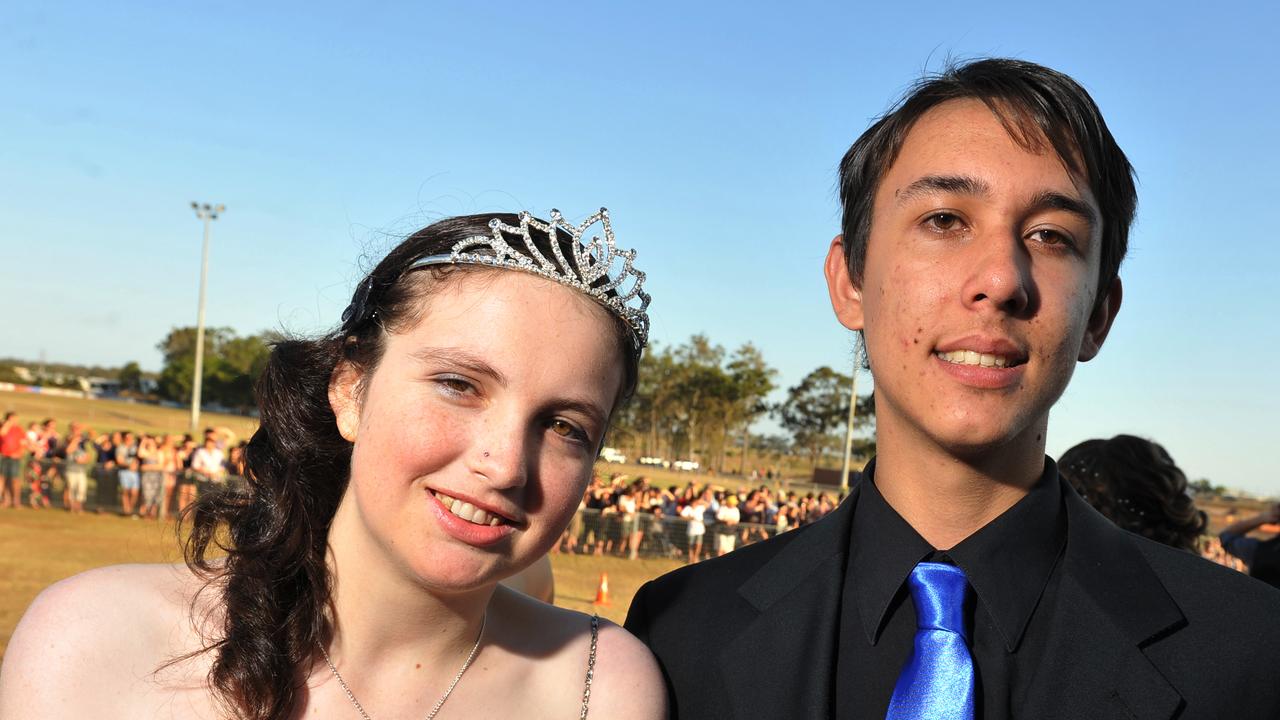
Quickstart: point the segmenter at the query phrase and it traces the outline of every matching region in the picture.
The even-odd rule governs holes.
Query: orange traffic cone
[[[595,600],[592,604],[598,606],[606,606],[610,605],[609,597],[609,591],[607,573],[602,572],[600,578]]]

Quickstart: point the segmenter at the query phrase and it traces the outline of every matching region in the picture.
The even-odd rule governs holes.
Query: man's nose
[[[963,297],[965,304],[978,310],[990,310],[1017,316],[1026,313],[1032,302],[1034,288],[1031,273],[1031,258],[1019,238],[1006,238],[975,241],[973,248],[973,260],[963,290]]]

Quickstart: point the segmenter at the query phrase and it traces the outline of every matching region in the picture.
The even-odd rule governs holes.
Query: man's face
[[[1070,173],[1051,149],[1037,155],[1018,146],[986,105],[973,99],[947,102],[923,115],[908,135],[898,157],[877,188],[861,289],[852,287],[838,238],[827,261],[828,281],[837,315],[848,328],[862,330],[876,386],[878,430],[933,445],[956,457],[975,457],[1015,441],[1041,454],[1049,409],[1066,387],[1077,361],[1091,359],[1098,351],[1120,302],[1119,280],[1114,283],[1106,301],[1095,307],[1102,231],[1098,206],[1086,183]]]

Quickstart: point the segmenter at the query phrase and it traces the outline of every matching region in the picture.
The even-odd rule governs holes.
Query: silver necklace
[[[426,717],[426,720],[433,720],[447,700],[478,653],[487,620],[487,611],[482,620],[482,624],[474,645],[465,661],[444,693],[435,704]],[[322,643],[317,640],[317,645],[326,663],[334,676],[355,708],[364,720],[372,720],[341,675],[327,653]]]

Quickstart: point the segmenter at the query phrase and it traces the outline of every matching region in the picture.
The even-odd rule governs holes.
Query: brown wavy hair
[[[349,479],[352,444],[341,437],[327,396],[331,379],[339,363],[351,363],[367,374],[374,371],[383,353],[386,333],[400,331],[417,323],[426,296],[444,290],[453,275],[502,272],[477,266],[435,266],[421,271],[407,272],[415,259],[447,252],[462,238],[490,234],[489,221],[495,217],[509,225],[520,225],[517,215],[501,214],[464,216],[442,220],[412,234],[382,259],[359,285],[341,327],[321,338],[284,340],[276,343],[255,389],[261,422],[245,449],[245,488],[202,496],[186,512],[182,522],[191,529],[183,548],[188,567],[206,581],[205,590],[220,594],[222,611],[218,631],[205,637],[202,652],[214,654],[207,681],[218,702],[235,717],[263,720],[288,717],[296,707],[306,673],[329,629],[331,580],[326,563],[328,531]],[[629,328],[616,316],[616,339],[624,360],[624,382],[615,409],[634,391],[640,351],[632,344]],[[534,243],[550,258],[551,237],[533,228]],[[554,240],[567,248],[573,239],[561,231]]]
[[[1198,540],[1207,527],[1207,515],[1197,508],[1189,493],[1186,476],[1160,444],[1130,435],[1118,435],[1108,440],[1096,439],[1083,442],[1064,453],[1058,463],[1059,472],[1090,504],[1120,527],[1161,543],[1185,550],[1196,551]]]

